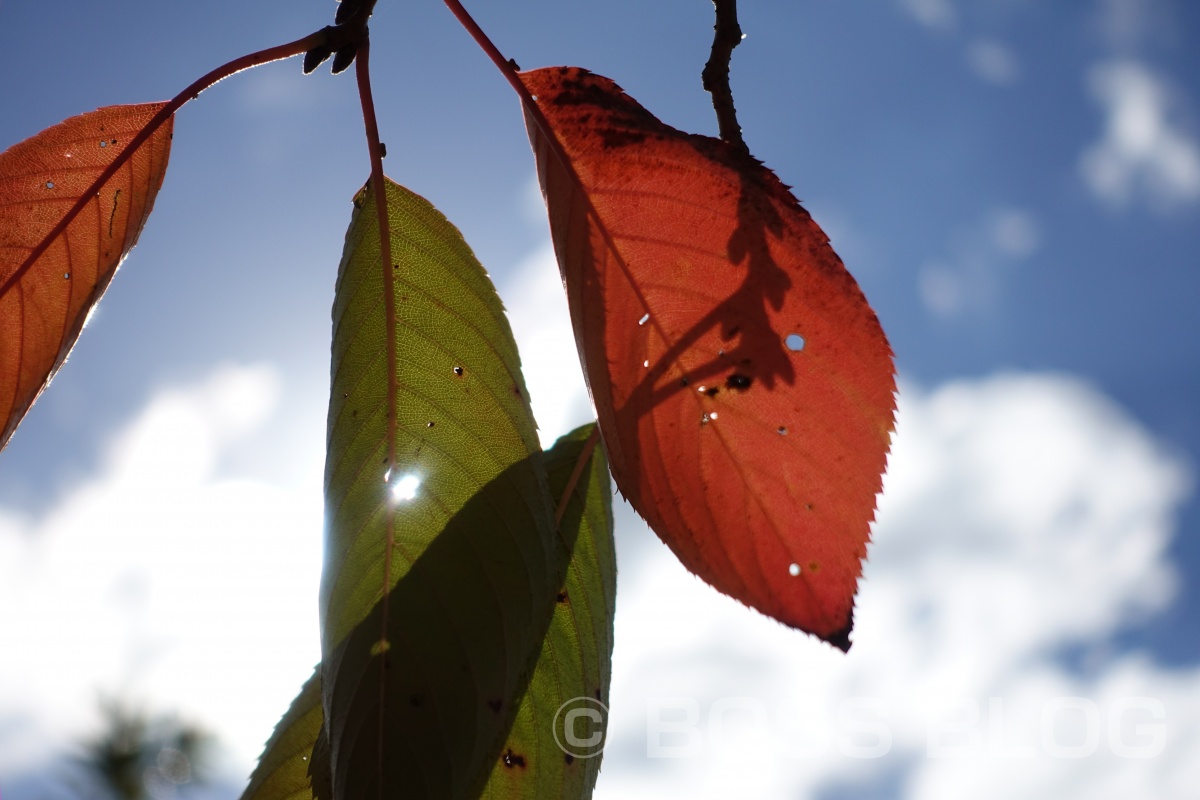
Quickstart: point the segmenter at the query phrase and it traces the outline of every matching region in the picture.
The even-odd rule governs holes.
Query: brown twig
[[[709,59],[702,72],[702,85],[711,95],[718,122],[720,138],[743,151],[748,152],[737,118],[729,77],[732,51],[744,38],[737,19],[736,0],[713,0],[716,14],[714,29],[714,38]]]

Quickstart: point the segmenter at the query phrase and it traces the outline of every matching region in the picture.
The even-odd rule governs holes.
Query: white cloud
[[[650,533],[623,523],[610,743],[597,797],[810,797],[824,787],[895,781],[898,796],[917,798],[1189,797],[1200,776],[1193,758],[1200,736],[1200,668],[1165,669],[1138,652],[1103,656],[1114,632],[1164,608],[1172,598],[1175,576],[1166,555],[1173,513],[1187,493],[1187,473],[1126,416],[1091,388],[1062,377],[1009,376],[946,386],[928,395],[905,389],[893,459],[860,599],[855,646],[848,657],[747,610],[688,575]],[[216,731],[246,768],[318,654],[315,603],[320,543],[319,462],[298,485],[228,473],[225,455],[253,438],[278,401],[279,386],[269,369],[222,369],[200,385],[160,392],[117,437],[98,472],[65,494],[50,514],[26,518],[0,510],[0,637],[0,774],[11,774],[85,729],[98,690],[131,692],[154,707],[175,709]],[[574,347],[559,321],[557,343],[527,330],[534,387],[544,384],[545,415],[562,430],[576,422],[559,408],[586,405],[580,383],[562,379]],[[549,255],[541,254],[509,282],[524,303],[548,316],[558,282]],[[668,727],[657,740],[668,749],[696,745],[684,758],[646,759],[648,704],[657,697]],[[1099,654],[1086,674],[1065,668],[1055,655],[1065,645]],[[1083,721],[1098,719],[1094,749],[1081,758],[1055,757],[1092,744]],[[1163,753],[1151,759],[1128,756],[1153,747],[1161,733]]]
[[[1200,668],[1167,669],[1134,652],[1104,659],[1084,675],[1065,667],[1057,656],[1061,647],[1103,650],[1115,631],[1163,608],[1172,598],[1175,576],[1166,554],[1174,513],[1187,493],[1187,472],[1098,392],[1072,379],[1050,376],[1004,376],[952,384],[925,396],[907,387],[902,396],[898,434],[859,602],[855,646],[847,656],[766,619],[709,589],[683,570],[663,546],[646,545],[637,563],[621,562],[610,738],[597,798],[814,796],[822,789],[884,784],[904,798],[1191,798],[1200,775],[1194,756],[1200,732]],[[647,758],[647,747],[657,742],[683,753],[681,758]],[[1161,755],[1151,754],[1161,732]]]
[[[995,305],[1002,293],[1007,269],[1015,262],[1032,256],[1041,246],[1040,226],[1029,211],[1015,207],[992,209],[980,220],[954,236],[949,244],[950,254],[921,265],[917,277],[917,291],[927,310],[940,317],[955,317],[967,312],[985,310]]]
[[[501,281],[499,292],[505,304],[521,356],[522,367],[543,446],[550,446],[557,437],[594,418],[572,331],[567,302],[558,267],[551,245],[547,243],[517,267]]]
[[[901,8],[918,22],[926,27],[934,30],[947,32],[953,30],[957,23],[957,15],[955,7],[951,0],[900,0]]]
[[[0,510],[0,632],[5,654],[0,673],[0,775],[26,769],[92,730],[99,695],[121,695],[152,710],[177,712],[216,733],[243,767],[251,766],[270,731],[319,656],[316,599],[321,547],[320,450],[308,469],[290,468],[266,479],[229,474],[222,466],[228,453],[253,436],[279,404],[280,384],[275,372],[268,367],[224,367],[200,384],[159,392],[113,440],[98,472],[67,491],[46,515],[24,519]],[[287,483],[298,472],[304,475],[301,486]]]
[[[1011,50],[1000,43],[992,40],[980,40],[971,44],[967,49],[967,62],[977,76],[986,81],[1001,86],[1009,86],[1016,82],[1020,74],[1020,68],[1015,55]]]
[[[1017,258],[1030,257],[1040,246],[1040,236],[1039,227],[1030,213],[1021,209],[1013,208],[1006,208],[998,211],[993,215],[990,224],[994,244],[1001,253]]]
[[[1098,198],[1116,207],[1124,207],[1136,200],[1147,200],[1154,208],[1163,209],[1200,200],[1200,146],[1195,137],[1180,126],[1176,118],[1183,102],[1163,80],[1142,63],[1134,60],[1118,60],[1094,66],[1089,75],[1089,85],[1094,98],[1105,108],[1105,127],[1101,140],[1087,148],[1081,157],[1080,168],[1085,182]]]

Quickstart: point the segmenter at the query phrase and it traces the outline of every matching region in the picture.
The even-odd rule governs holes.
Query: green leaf
[[[278,724],[262,755],[246,789],[241,796],[241,800],[312,800],[309,777],[309,766],[315,744],[323,723],[320,670],[319,666],[303,687],[287,712]]]
[[[607,702],[610,678],[616,566],[612,530],[611,497],[608,469],[602,450],[594,450],[573,492],[560,525],[558,557],[569,561],[562,590],[557,594],[553,617],[532,676],[517,709],[515,719],[480,797],[491,798],[589,798],[600,767],[599,748],[573,745],[562,727],[567,710],[584,707],[600,709],[603,718],[595,730],[603,732],[608,717],[602,703],[592,703],[597,691]],[[328,751],[314,750],[323,719],[320,701],[320,672],[318,668],[277,728],[241,800],[311,800],[315,795],[309,788],[310,762],[314,772],[328,771]],[[561,496],[595,425],[591,423],[563,437],[543,457],[553,497]],[[586,739],[594,731],[576,731],[576,741]],[[570,704],[559,714],[565,702],[584,697],[587,702]]]
[[[395,796],[443,798],[470,797],[489,773],[549,624],[561,575],[556,568],[553,510],[515,344],[494,287],[457,230],[426,201],[390,181],[386,186],[393,264],[384,277],[373,191],[359,193],[339,272],[333,311],[333,361],[326,472],[326,561],[322,585],[323,699],[335,797]],[[384,299],[390,281],[396,311],[390,321]],[[396,359],[390,364],[385,340],[394,339]],[[395,466],[388,470],[389,448],[394,446]]]
[[[554,615],[529,685],[521,701],[512,727],[481,798],[590,798],[599,771],[607,720],[615,605],[616,567],[608,465],[601,448],[595,448],[572,493],[561,522],[561,555],[569,560],[564,585],[557,595]],[[559,439],[544,457],[553,497],[561,497],[595,427],[593,422]]]

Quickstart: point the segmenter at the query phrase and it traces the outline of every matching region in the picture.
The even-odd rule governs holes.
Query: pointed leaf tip
[[[51,235],[73,206],[164,105],[163,103],[106,107],[68,119],[0,153],[0,421],[0,450],[5,446],[21,420],[67,356],[93,308],[103,294],[120,263],[135,244],[162,183],[170,151],[173,123],[169,118],[96,193],[64,231]],[[35,260],[28,262],[39,247],[45,248]]]
[[[893,428],[895,386],[890,348],[873,311],[821,230],[778,178],[750,156],[720,140],[683,133],[660,122],[610,80],[577,68],[549,68],[520,74],[535,103],[526,116],[579,348],[617,486],[688,568],[720,590],[773,617],[847,649],[854,598]]]

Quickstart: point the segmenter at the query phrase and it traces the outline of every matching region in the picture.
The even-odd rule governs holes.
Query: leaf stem
[[[744,152],[748,152],[737,117],[729,80],[732,51],[744,38],[737,17],[736,0],[713,0],[716,16],[714,27],[714,37],[709,59],[702,72],[702,85],[711,95],[718,122],[720,138]]]
[[[356,74],[371,165],[370,185],[374,195],[379,233],[385,319],[385,352],[387,376],[387,475],[391,476],[396,467],[397,358],[395,337],[396,323],[394,281],[387,196],[382,164],[382,153],[369,73],[370,40],[368,35],[359,45],[356,56]],[[387,682],[385,672],[388,660],[387,636],[389,620],[389,597],[392,586],[391,574],[395,535],[395,526],[390,483],[385,488],[387,502],[383,584],[382,590],[380,643],[381,647],[378,718],[379,732],[379,747],[377,765],[381,772],[379,785],[383,787],[382,772],[385,755],[385,715]]]
[[[213,70],[196,80],[163,106],[139,133],[135,135],[107,167],[82,194],[62,219],[34,248],[18,268],[6,278],[0,289],[1,297],[17,284],[56,239],[62,234],[105,184],[132,156],[135,151],[147,140],[180,108],[216,83],[238,72],[267,63],[298,55],[317,45],[329,42],[330,38],[343,34],[331,25],[301,39],[239,57]]]

